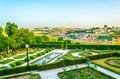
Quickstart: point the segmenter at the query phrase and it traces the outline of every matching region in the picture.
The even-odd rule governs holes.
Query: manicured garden
[[[117,73],[120,74],[120,62],[119,64],[120,60],[119,62],[120,58],[118,57],[108,57],[110,58],[106,58],[95,60],[93,60],[92,63],[96,64],[107,69]]]
[[[87,67],[85,68],[77,68],[73,70],[67,71],[64,69],[64,71],[59,73],[58,72],[58,76],[61,78],[59,79],[116,79],[108,75],[102,73],[92,68]]]
[[[105,61],[106,64],[116,67],[120,68],[120,58],[119,57],[117,58],[118,57],[114,58],[108,59]]]
[[[24,53],[25,54],[21,54],[11,57],[11,58],[0,61],[0,64],[4,66],[2,66],[1,65],[0,70],[11,66],[11,67],[14,67],[19,66],[25,63],[26,61],[26,54]],[[28,52],[29,54],[28,60],[30,61],[35,59],[53,50],[53,48],[49,48],[45,49],[38,48],[32,51]],[[9,64],[10,66],[8,66]]]
[[[63,59],[68,59],[73,60],[81,58],[86,58],[84,57],[93,56],[99,54],[113,53],[115,51],[113,50],[97,50],[85,49],[86,50],[80,49],[71,49],[71,51],[65,55],[64,54]],[[120,51],[116,51],[119,52],[120,52]]]

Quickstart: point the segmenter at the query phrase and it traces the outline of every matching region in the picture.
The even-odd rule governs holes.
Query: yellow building
[[[117,45],[120,45],[120,37],[118,37],[117,40]]]

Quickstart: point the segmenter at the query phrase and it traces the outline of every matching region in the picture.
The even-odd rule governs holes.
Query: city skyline
[[[79,27],[77,26],[84,27],[91,27],[108,25],[109,26],[119,26],[120,24],[119,22],[120,18],[120,1],[118,0],[33,0],[0,0],[0,26],[5,27],[6,22],[13,22],[17,24],[21,27],[29,27],[27,28],[36,27],[40,27],[48,26],[46,27],[53,26],[74,26]]]

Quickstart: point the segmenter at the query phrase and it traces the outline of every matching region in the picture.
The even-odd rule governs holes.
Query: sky
[[[120,24],[120,0],[0,0],[0,26],[5,27],[6,22],[10,22],[15,23],[20,27],[26,27],[30,28],[37,27],[59,27],[63,26],[78,27],[91,27],[108,25],[111,26],[119,26]]]

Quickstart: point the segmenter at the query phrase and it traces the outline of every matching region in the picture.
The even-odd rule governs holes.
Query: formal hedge
[[[16,65],[16,63],[15,62],[8,64],[12,67],[15,67]]]
[[[62,46],[62,44],[49,44],[51,45],[43,44],[40,44],[36,45],[32,45],[32,47],[36,47],[43,48],[54,48],[52,47],[57,48],[61,48]]]
[[[74,44],[68,44],[64,43],[66,44],[63,43],[61,44],[41,44],[33,45],[33,47],[46,48],[52,48],[52,47],[56,48],[60,48],[67,47],[69,49],[75,49],[77,48],[82,49],[80,48],[85,49],[87,49],[85,48],[90,49],[103,50],[119,50],[120,49],[120,45],[88,45]],[[66,45],[67,45],[67,46],[66,47]]]
[[[120,59],[112,58],[111,59],[107,59],[104,63],[105,63],[114,67],[120,68],[120,65],[114,65],[109,63],[109,61],[114,60],[120,61]]]
[[[89,55],[86,57],[91,59],[89,60],[94,60],[104,58],[116,56],[118,55],[115,53],[103,53],[101,54],[93,55]]]
[[[27,67],[25,66],[18,66],[20,67],[16,67],[7,69],[0,70],[0,76],[2,76],[6,75],[19,73],[26,72],[27,71]],[[37,70],[37,65],[30,65],[30,69],[29,67],[30,71],[34,70]]]
[[[15,62],[17,64],[15,65],[20,65],[26,62],[23,60],[19,60]]]
[[[58,42],[43,42],[40,44],[44,44],[47,45],[45,44],[50,45],[56,44],[60,44],[64,43],[60,41]]]
[[[78,48],[81,49],[79,48],[87,49],[85,48],[90,49],[103,50],[115,50],[113,49],[119,50],[120,49],[120,45],[78,45],[74,44],[76,45],[70,44],[69,43],[67,47],[69,48],[67,49],[74,49]]]

